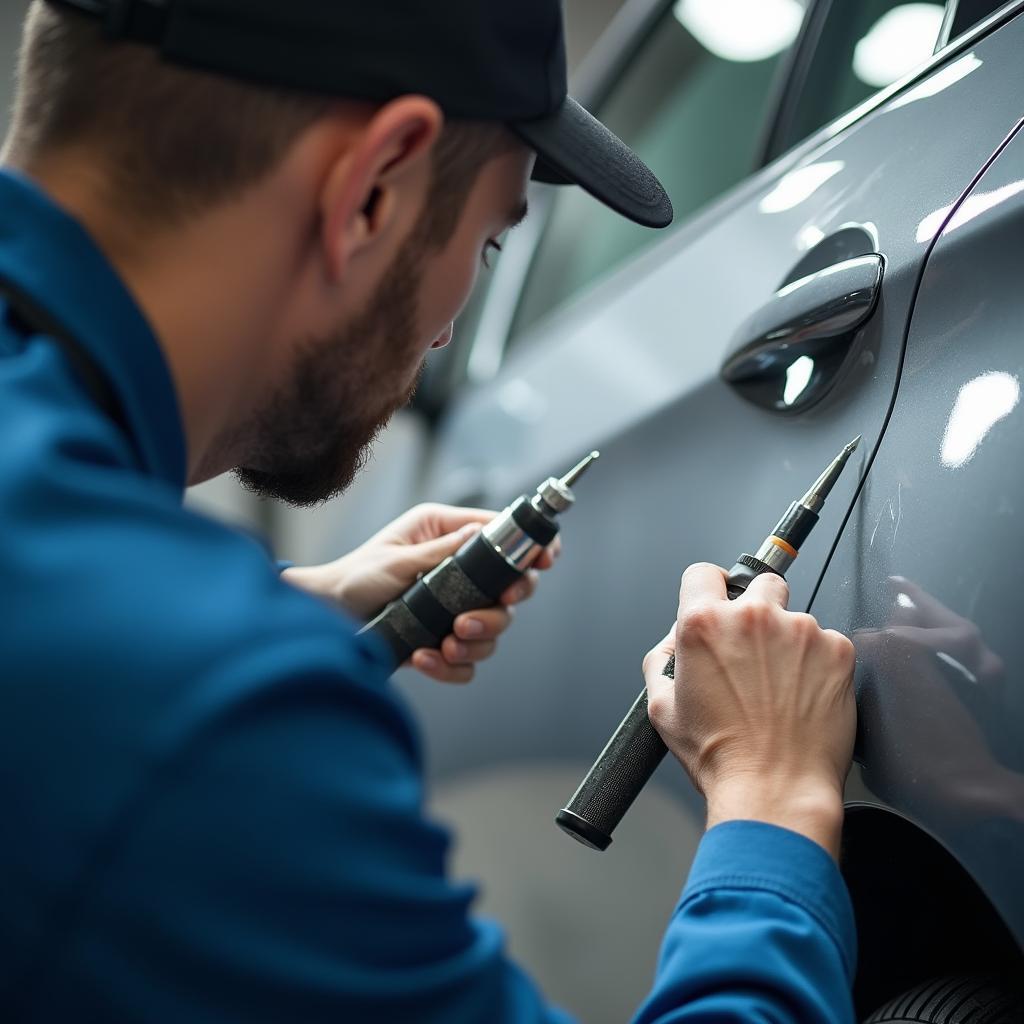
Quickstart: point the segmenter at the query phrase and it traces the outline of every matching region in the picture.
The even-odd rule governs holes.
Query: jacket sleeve
[[[528,977],[507,957],[499,928],[470,914],[475,891],[447,875],[448,834],[424,815],[418,743],[404,709],[390,693],[382,668],[363,654],[297,638],[253,648],[215,668],[154,726],[152,747],[140,761],[138,794],[109,826],[43,955],[45,967],[27,997],[35,1019],[136,1020],[198,1024],[334,1024],[380,1021],[398,1024],[568,1024],[569,1017],[549,1005]],[[639,1021],[847,1021],[851,942],[840,880],[826,854],[808,841],[767,826],[740,824],[713,830],[705,839],[682,904],[670,923],[654,991]]]
[[[182,736],[172,757],[154,766],[139,796],[110,830],[100,862],[92,868],[63,934],[46,950],[47,976],[31,995],[34,1019],[137,1020],[198,1024],[342,1024],[378,1021],[390,1024],[565,1024],[569,1017],[548,1006],[530,979],[507,958],[499,928],[469,915],[474,889],[447,876],[448,834],[424,816],[417,740],[382,671],[367,660],[343,675],[344,658],[293,641],[254,651],[209,679],[164,731]]]
[[[653,991],[635,1018],[635,1024],[759,1024],[809,1021],[854,1024],[851,991],[857,949],[850,898],[834,861],[819,845],[795,833],[759,822],[739,821],[720,824],[704,836],[680,902],[667,928]]]

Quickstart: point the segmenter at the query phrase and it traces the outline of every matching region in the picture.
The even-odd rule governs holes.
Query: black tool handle
[[[556,817],[556,822],[563,830],[583,844],[598,850],[605,850],[612,841],[612,833],[665,756],[667,748],[649,720],[646,687],[639,695],[627,714],[567,805]],[[729,599],[733,600],[742,594],[758,574],[776,572],[770,565],[744,553],[729,573],[727,588]],[[675,659],[673,654],[662,671],[665,676],[674,677]]]
[[[482,534],[477,534],[452,555],[419,580],[401,597],[392,602],[360,632],[373,632],[388,645],[400,666],[419,648],[439,648],[445,636],[451,633],[455,618],[462,613],[496,604],[504,591],[523,576],[523,572],[511,565]]]

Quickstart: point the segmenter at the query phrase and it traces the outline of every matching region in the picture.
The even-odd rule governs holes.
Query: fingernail
[[[468,657],[468,650],[465,645],[456,641],[450,645],[451,653],[451,658],[458,660],[462,660]]]
[[[512,601],[517,602],[524,600],[527,596],[528,592],[527,586],[523,584],[519,584],[514,587],[510,593],[510,597]]]
[[[440,667],[440,658],[435,654],[431,652],[421,652],[418,658],[419,664],[422,669],[435,670]]]
[[[471,618],[462,622],[460,626],[460,632],[467,637],[477,637],[483,634],[484,630],[484,624],[479,620]]]

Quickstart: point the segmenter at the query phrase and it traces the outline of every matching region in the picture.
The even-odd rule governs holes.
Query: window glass
[[[945,11],[942,3],[899,3],[892,0],[836,0],[832,5],[810,65],[800,98],[779,151],[786,149],[844,113],[926,61],[933,53]]]
[[[596,111],[603,121],[639,154],[663,182],[674,204],[677,223],[753,171],[778,63],[799,32],[807,0],[677,0],[638,51],[607,100]],[[575,188],[560,192],[527,279],[512,329],[510,345],[547,312],[657,238],[658,233],[629,223]]]
[[[955,6],[953,13],[949,40],[953,39],[967,31],[980,21],[989,16],[1005,4],[1006,0],[954,0]]]

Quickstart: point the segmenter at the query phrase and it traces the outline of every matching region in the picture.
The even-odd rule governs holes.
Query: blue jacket
[[[179,407],[162,351],[138,307],[88,235],[28,181],[6,172],[0,175],[0,282],[22,296],[15,305],[0,298],[0,773],[5,821],[0,859],[0,1019],[213,1024],[383,1022],[520,1024],[567,1021],[504,954],[500,929],[470,915],[475,891],[446,875],[447,833],[425,816],[419,744],[407,711],[389,682],[390,665],[338,613],[284,583],[258,543],[183,507],[185,453]],[[652,990],[637,1021],[852,1021],[853,924],[849,901],[837,870],[823,850],[800,836],[760,823],[721,825],[706,836],[666,935]],[[28,303],[48,324],[43,333],[18,311]],[[54,342],[65,331],[76,337],[77,349]]]

